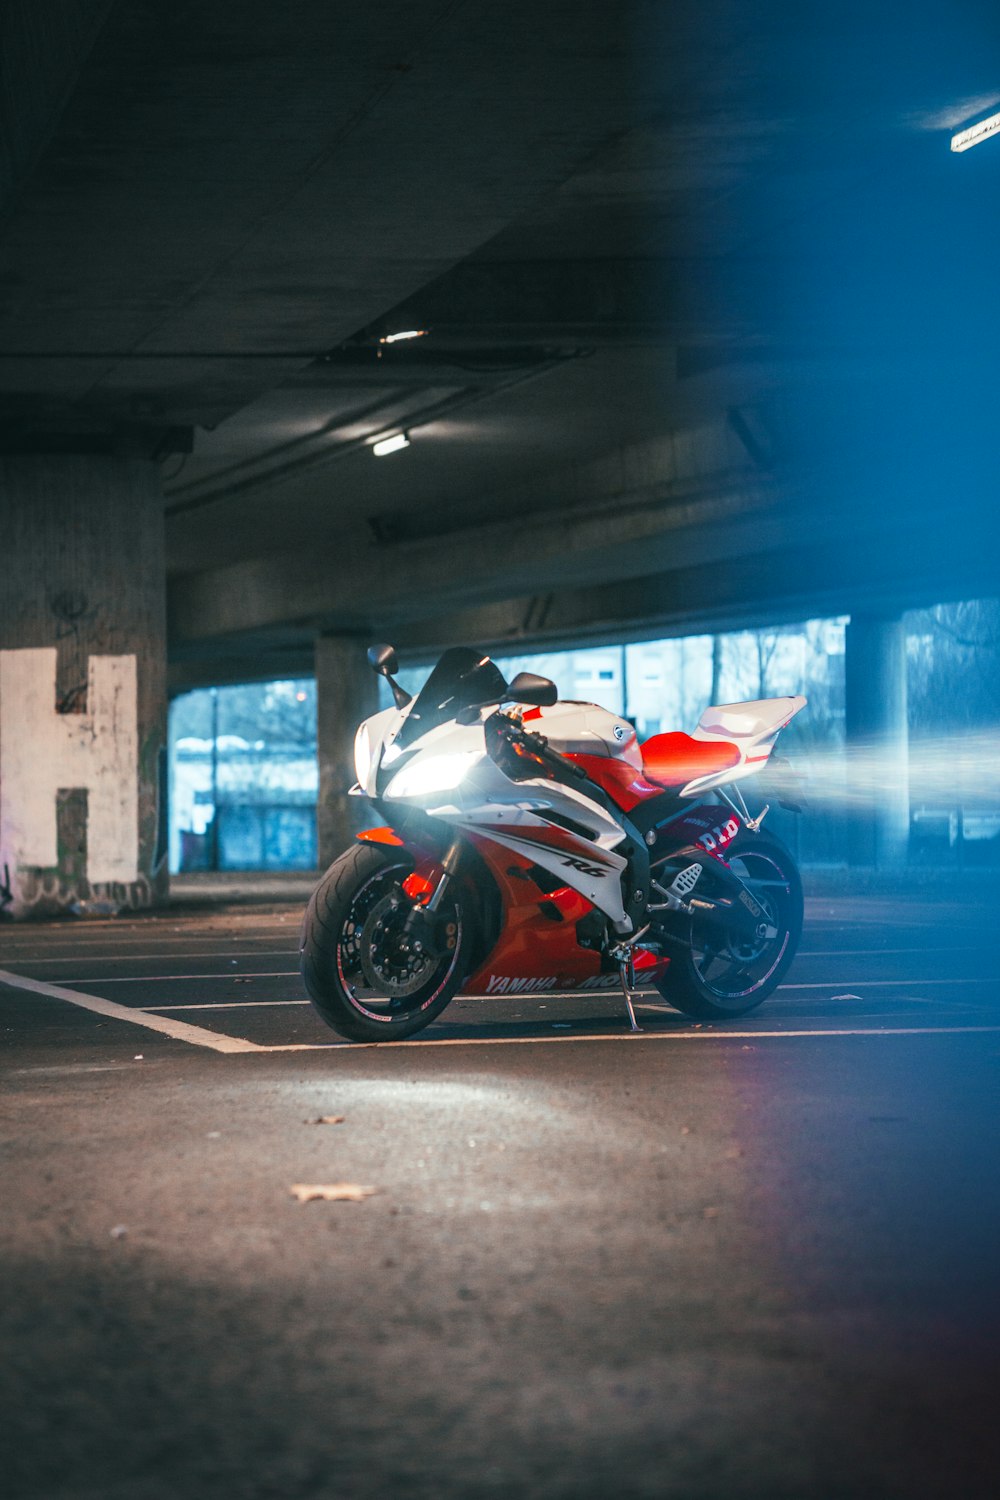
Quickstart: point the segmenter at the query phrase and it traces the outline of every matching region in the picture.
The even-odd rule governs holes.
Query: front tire
[[[426,1026],[443,1011],[465,977],[468,957],[474,950],[473,916],[469,902],[449,890],[440,910],[445,929],[454,924],[454,948],[439,957],[402,952],[402,925],[410,905],[401,885],[413,869],[413,860],[404,848],[359,842],[334,861],[313,893],[303,920],[300,939],[300,972],[314,1007],[329,1026],[349,1040],[372,1042],[403,1039]]]
[[[803,897],[801,880],[791,854],[777,838],[743,830],[726,849],[726,858],[770,915],[777,936],[757,944],[729,943],[696,916],[691,918],[687,936],[691,946],[671,954],[670,964],[656,985],[664,999],[681,1012],[699,1020],[723,1021],[739,1017],[758,1007],[775,991],[794,957],[801,934],[803,915]]]

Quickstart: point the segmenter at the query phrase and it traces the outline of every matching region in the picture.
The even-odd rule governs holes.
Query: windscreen
[[[479,649],[468,647],[453,647],[443,653],[414,702],[396,740],[398,747],[403,748],[431,729],[454,718],[460,710],[499,702],[508,688],[505,679],[492,660]]]

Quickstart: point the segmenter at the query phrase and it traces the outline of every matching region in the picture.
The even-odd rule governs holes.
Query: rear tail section
[[[731,767],[694,779],[684,787],[682,795],[691,795],[740,779],[757,771],[767,762],[779,734],[807,704],[806,697],[796,695],[712,706],[704,711],[692,736],[694,740],[705,743],[732,745],[740,757]]]

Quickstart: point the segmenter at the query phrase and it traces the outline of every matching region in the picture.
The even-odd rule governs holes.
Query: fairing
[[[779,733],[808,702],[803,696],[791,696],[712,706],[704,711],[692,736],[692,740],[720,744],[731,744],[739,753],[739,759],[733,766],[694,777],[681,791],[680,796],[692,796],[753,774],[767,761]]]
[[[715,706],[705,711],[693,735],[660,736],[641,748],[629,722],[593,704],[567,702],[521,710],[526,730],[543,733],[550,747],[585,769],[590,779],[571,784],[541,776],[512,782],[486,753],[483,725],[504,693],[504,680],[488,657],[468,647],[446,652],[418,696],[401,709],[386,709],[364,723],[371,756],[364,782],[352,790],[370,796],[393,823],[410,808],[441,826],[442,842],[462,833],[483,853],[502,889],[508,867],[523,859],[556,879],[567,900],[601,912],[620,936],[636,930],[626,905],[631,840],[642,841],[651,830],[657,851],[662,846],[659,828],[678,815],[678,802],[751,773],[766,762],[778,733],[806,702],[800,696]],[[543,947],[558,943],[518,885],[505,892],[516,910],[532,911],[532,932]],[[671,742],[673,771],[654,754],[657,740]],[[706,834],[726,824],[714,807]],[[424,779],[400,776],[413,765],[427,772]],[[585,953],[571,955],[586,968],[595,960]],[[442,769],[441,791],[434,788],[435,768]],[[443,773],[458,767],[457,785]],[[643,748],[650,753],[650,769],[644,769]],[[419,782],[419,790],[410,795],[405,789]]]

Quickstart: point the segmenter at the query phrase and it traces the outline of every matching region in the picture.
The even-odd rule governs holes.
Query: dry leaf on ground
[[[344,1122],[346,1117],[342,1115],[323,1115],[309,1119],[304,1123],[315,1125],[336,1125]]]
[[[290,1188],[291,1193],[300,1204],[315,1200],[330,1201],[345,1201],[360,1202],[374,1195],[378,1191],[373,1187],[349,1183],[337,1183],[333,1184],[293,1184]]]

